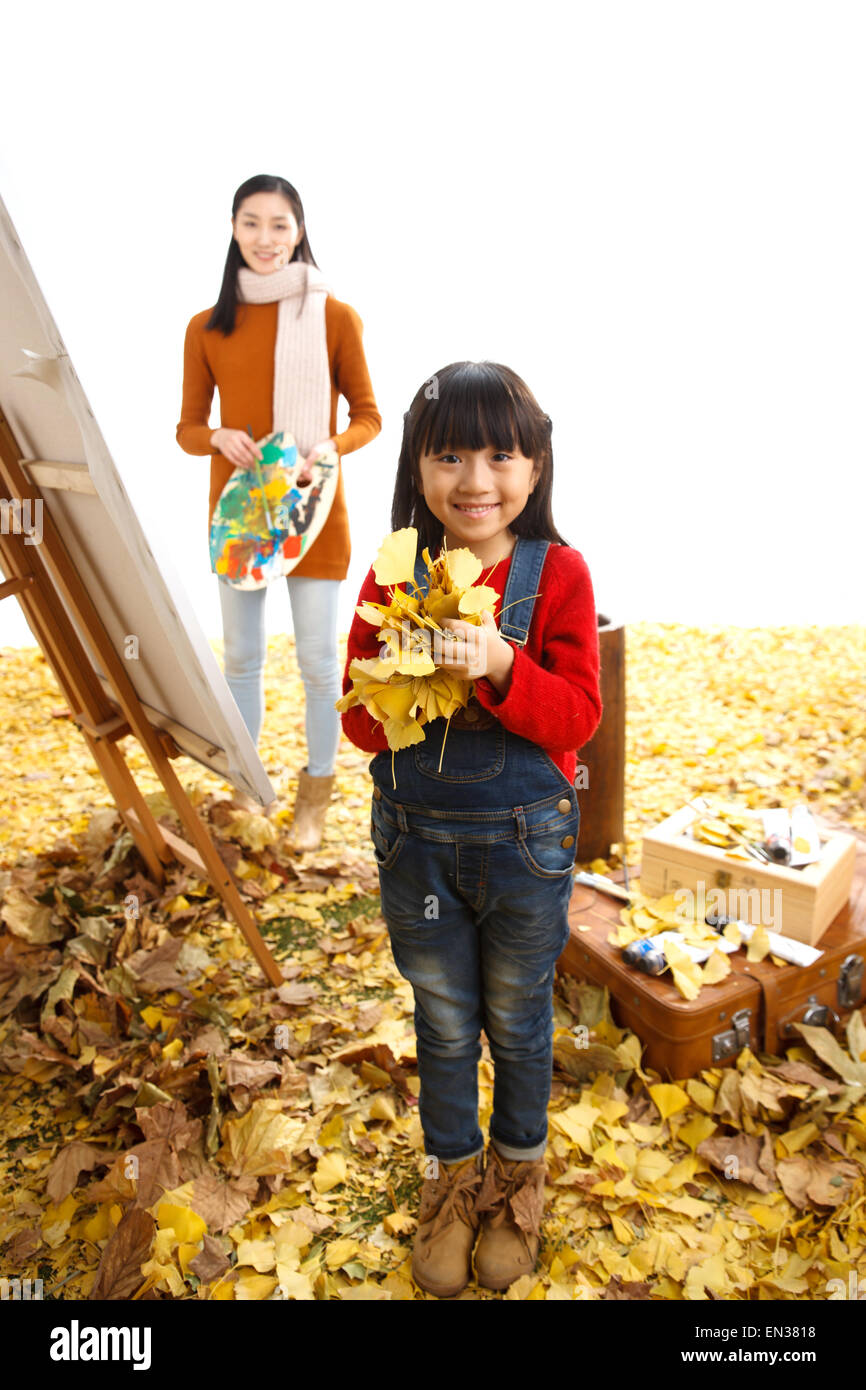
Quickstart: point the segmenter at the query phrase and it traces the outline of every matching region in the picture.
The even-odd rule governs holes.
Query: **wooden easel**
[[[183,755],[171,735],[152,726],[53,522],[41,489],[28,480],[21,467],[21,452],[6,417],[0,411],[0,497],[21,505],[41,503],[41,544],[27,544],[25,535],[12,529],[0,535],[0,560],[7,579],[0,584],[0,598],[16,595],[87,744],[154,882],[164,885],[166,865],[179,861],[212,885],[245,936],[255,958],[270,983],[277,987],[285,981],[206,828],[176,777],[169,759]],[[130,733],[139,739],[191,842],[157,824],[117,744]],[[47,489],[94,486],[70,465],[33,460],[33,469]],[[112,708],[90,658],[65,608],[57,601],[59,592],[101,665],[122,714]]]

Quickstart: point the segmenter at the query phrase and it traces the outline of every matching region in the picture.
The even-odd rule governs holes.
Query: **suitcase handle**
[[[812,994],[808,999],[799,1018],[792,1014],[780,1022],[778,1030],[780,1035],[789,1036],[794,1032],[793,1023],[799,1022],[808,1026],[829,1026],[834,1035],[841,1022],[840,1016],[830,1005],[820,1003],[816,995]]]

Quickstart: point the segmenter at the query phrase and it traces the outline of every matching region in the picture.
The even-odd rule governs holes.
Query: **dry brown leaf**
[[[114,1155],[92,1145],[77,1140],[66,1146],[59,1153],[49,1169],[46,1185],[46,1192],[56,1206],[77,1186],[80,1174],[111,1163]]]
[[[122,1218],[102,1253],[90,1298],[92,1300],[129,1300],[144,1282],[140,1267],[148,1258],[156,1228],[156,1224],[151,1214],[140,1207],[132,1207]]]

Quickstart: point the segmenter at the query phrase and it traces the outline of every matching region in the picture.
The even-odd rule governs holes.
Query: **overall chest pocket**
[[[445,735],[445,719],[438,719],[427,725],[425,741],[414,746],[415,769],[420,774],[440,782],[462,784],[487,781],[500,775],[505,768],[506,754],[505,731],[497,719],[490,727],[479,729],[465,729],[450,727]]]

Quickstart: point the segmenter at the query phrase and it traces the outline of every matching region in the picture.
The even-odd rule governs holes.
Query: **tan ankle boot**
[[[471,1255],[478,1228],[475,1204],[482,1177],[482,1154],[453,1165],[440,1164],[438,1177],[425,1179],[421,1193],[418,1228],[413,1245],[412,1273],[415,1281],[421,1288],[440,1297],[453,1297],[465,1287],[471,1274]]]
[[[503,1159],[491,1143],[487,1152],[487,1162],[476,1206],[481,1222],[481,1232],[475,1254],[475,1270],[478,1283],[487,1288],[501,1290],[523,1275],[532,1272],[536,1263],[540,1241],[540,1225],[544,1202],[544,1188],[547,1172],[544,1158],[520,1162]]]
[[[287,842],[290,849],[298,853],[320,848],[324,823],[335,779],[333,774],[326,777],[311,777],[305,767],[299,771],[293,820]]]

